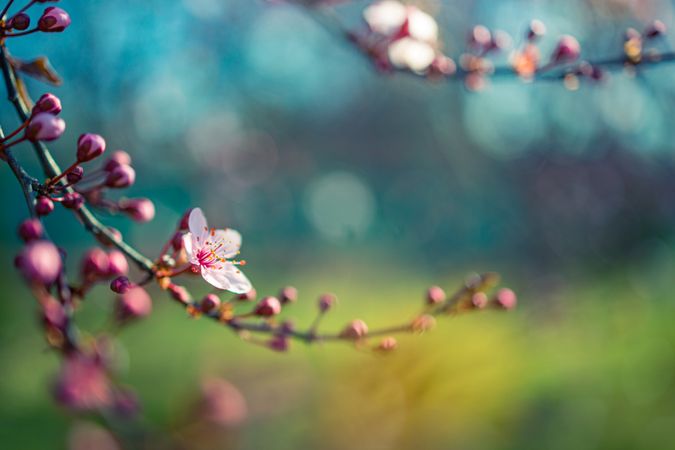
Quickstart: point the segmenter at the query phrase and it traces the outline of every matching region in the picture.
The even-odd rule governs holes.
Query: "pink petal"
[[[205,216],[200,208],[194,208],[191,212],[189,217],[188,224],[190,232],[194,235],[198,243],[203,244],[209,233],[208,226]]]
[[[246,293],[252,289],[252,285],[246,276],[239,269],[239,268],[231,263],[224,263],[219,269],[202,267],[201,272],[204,279],[214,287],[232,292],[238,294]]]

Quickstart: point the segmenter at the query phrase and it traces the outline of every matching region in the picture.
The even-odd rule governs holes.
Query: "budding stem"
[[[75,161],[74,163],[63,171],[60,174],[48,181],[47,186],[49,187],[53,186],[71,171],[76,167],[79,165],[79,161]]]

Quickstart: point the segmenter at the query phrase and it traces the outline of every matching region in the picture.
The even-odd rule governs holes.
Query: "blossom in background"
[[[414,6],[406,5],[394,0],[384,0],[372,4],[364,10],[363,16],[371,32],[385,39],[385,47],[380,50],[385,52],[391,64],[398,68],[407,69],[417,72],[426,72],[439,55],[438,49],[439,45],[438,26],[433,17]]]
[[[230,229],[218,230],[209,228],[201,208],[195,208],[190,212],[188,224],[189,232],[183,236],[183,244],[189,262],[200,269],[202,277],[209,283],[217,288],[240,294],[246,293],[252,289],[252,285],[245,275],[241,272],[238,266],[243,265],[242,261],[231,260],[239,253],[241,245],[241,236],[237,231]]]

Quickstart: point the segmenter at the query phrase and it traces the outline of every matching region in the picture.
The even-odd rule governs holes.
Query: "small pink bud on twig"
[[[109,406],[112,400],[112,393],[109,379],[102,362],[97,359],[77,353],[66,358],[56,383],[54,392],[57,402],[66,407],[78,411],[89,411]]]
[[[246,418],[248,413],[245,399],[238,389],[228,382],[219,378],[210,378],[205,380],[201,384],[201,394],[196,406],[196,414],[198,419],[219,427],[231,427],[240,425]]]
[[[173,299],[182,303],[186,304],[190,302],[191,298],[188,292],[185,287],[171,283],[167,288],[170,294]]]
[[[27,139],[33,142],[40,141],[52,141],[57,139],[62,135],[65,130],[66,125],[64,120],[51,113],[38,113],[31,118],[29,123],[25,130],[25,135]]]
[[[106,143],[103,137],[97,134],[87,133],[80,136],[77,143],[77,158],[78,162],[88,162],[102,155],[105,151],[106,147]]]
[[[121,251],[117,250],[113,250],[108,253],[108,262],[109,262],[107,274],[110,277],[121,276],[127,274],[129,270],[129,266],[125,255]]]
[[[112,188],[125,188],[131,186],[135,181],[135,170],[129,165],[119,165],[110,171],[106,177],[105,182],[105,186]]]
[[[64,195],[62,203],[64,207],[74,210],[78,210],[85,204],[85,200],[83,196],[77,192],[69,192]]]
[[[79,165],[71,169],[66,175],[66,179],[68,183],[72,185],[77,183],[82,180],[82,179],[84,175],[84,170],[81,165],[80,167]]]
[[[298,292],[296,288],[291,286],[287,286],[282,289],[279,294],[279,299],[283,305],[290,303],[296,302],[298,297]]]
[[[275,297],[269,296],[263,298],[256,306],[254,310],[254,314],[258,316],[265,317],[269,317],[280,314],[282,307],[281,302]]]
[[[8,23],[6,28],[13,29],[19,31],[26,30],[30,25],[31,20],[29,16],[25,13],[20,13],[12,17]]]
[[[546,26],[542,21],[535,19],[530,22],[526,35],[527,39],[532,42],[537,40],[545,35],[546,31]]]
[[[50,93],[42,95],[35,104],[32,110],[33,115],[40,113],[46,113],[54,115],[58,115],[62,110],[62,106],[59,98],[54,95]]]
[[[482,309],[486,307],[488,303],[488,299],[487,295],[483,292],[476,292],[471,298],[471,302],[470,307],[476,309]]]
[[[398,347],[398,343],[396,339],[394,337],[390,336],[382,339],[376,348],[376,350],[383,352],[389,352],[394,350]]]
[[[411,327],[412,331],[416,332],[421,333],[429,331],[435,327],[436,321],[434,317],[430,315],[423,315],[414,319],[412,323],[411,322]]]
[[[58,250],[54,244],[45,240],[36,240],[27,244],[17,257],[15,263],[17,267],[25,278],[30,282],[46,285],[50,285],[54,283],[60,274],[62,267],[62,262],[60,254]]]
[[[38,21],[38,28],[44,32],[61,32],[67,28],[70,25],[71,21],[70,17],[66,11],[57,7],[47,7]]]
[[[150,221],[155,217],[155,208],[152,201],[146,198],[136,198],[134,199],[124,199],[119,202],[119,206],[122,211],[135,221],[143,223]]]
[[[116,308],[118,319],[122,321],[144,317],[150,314],[152,310],[152,301],[148,293],[142,287],[136,286],[128,289],[118,296]]]
[[[665,35],[667,31],[667,27],[663,22],[659,20],[655,20],[653,23],[648,26],[644,33],[644,36],[649,39],[653,39],[657,37]]]
[[[257,292],[253,287],[252,289],[245,293],[237,295],[237,299],[241,301],[255,301],[257,297]]]
[[[551,58],[551,63],[558,64],[563,64],[573,62],[579,58],[581,51],[580,44],[575,37],[568,35],[562,35],[559,39]]]
[[[41,239],[44,233],[44,229],[41,222],[37,219],[27,219],[20,224],[18,231],[19,235],[24,242],[28,242],[36,240]]]
[[[337,301],[337,299],[335,295],[327,293],[320,296],[318,302],[319,312],[324,313],[328,311],[334,306]]]
[[[121,165],[131,165],[131,159],[130,155],[126,152],[122,150],[115,150],[110,156],[103,166],[103,169],[108,172],[112,171],[112,170]]]
[[[91,280],[105,277],[109,274],[110,260],[109,256],[105,251],[98,247],[93,247],[84,254],[81,261],[81,274],[85,280]]]
[[[36,213],[40,216],[45,216],[51,213],[54,209],[54,205],[53,201],[49,198],[45,196],[41,196],[36,199],[35,209]]]
[[[288,350],[290,345],[289,338],[285,335],[278,335],[272,337],[267,343],[268,347],[273,350],[279,352],[284,352]]]
[[[205,295],[200,304],[200,311],[206,314],[219,308],[221,303],[220,298],[216,295],[212,293]]]
[[[351,322],[344,328],[340,334],[341,338],[353,340],[360,340],[367,336],[368,332],[368,326],[363,320],[357,319]]]
[[[515,308],[517,304],[517,297],[515,293],[511,289],[503,288],[498,291],[493,300],[493,303],[497,308],[505,310],[511,310]]]
[[[426,296],[426,300],[427,304],[432,305],[438,304],[443,302],[446,298],[446,294],[444,290],[438,286],[433,286],[427,289]]]
[[[114,292],[120,294],[127,292],[131,288],[133,287],[133,283],[125,276],[121,276],[112,280],[110,284],[110,289]]]

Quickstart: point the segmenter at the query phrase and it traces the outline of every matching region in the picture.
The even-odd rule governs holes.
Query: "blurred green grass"
[[[652,264],[646,273],[642,264],[540,291],[520,289],[520,308],[512,313],[487,312],[441,319],[432,334],[401,337],[399,350],[389,356],[374,355],[339,344],[307,346],[295,343],[288,354],[277,354],[239,341],[232,333],[209,321],[191,319],[161,294],[155,295],[155,311],[151,318],[121,331],[120,339],[127,352],[123,379],[140,393],[149,421],[162,427],[179,421],[196,391],[198,380],[205,375],[221,375],[239,387],[249,403],[250,418],[236,434],[235,448],[321,449],[362,448],[514,449],[555,448],[675,448],[675,376],[673,304],[669,286]],[[34,323],[34,304],[24,288],[8,278],[1,308],[0,360],[3,368],[0,380],[0,440],[6,449],[55,448],[65,442],[69,427],[68,416],[51,403],[47,386],[57,367],[56,358],[47,352]],[[287,313],[306,325],[314,315],[314,299],[328,286],[340,297],[340,306],[326,318],[325,329],[337,329],[352,318],[361,317],[374,327],[404,319],[417,312],[428,278],[419,271],[362,260],[349,265],[333,262],[288,274],[302,293],[300,303],[290,306]],[[93,330],[104,326],[112,302],[103,287],[82,310],[82,321]],[[272,272],[260,286],[258,292],[274,292],[278,284]],[[443,283],[449,288],[456,287],[462,278],[454,276]]]

